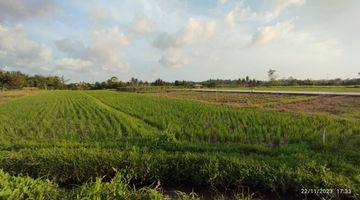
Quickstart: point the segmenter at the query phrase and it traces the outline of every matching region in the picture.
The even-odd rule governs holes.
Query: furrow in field
[[[150,119],[142,115],[135,111],[136,112],[131,112],[131,110],[137,105],[129,105],[129,107],[126,107],[130,110],[123,109],[122,107],[117,106],[117,104],[114,104],[114,105],[110,103],[105,101],[92,93],[87,92],[87,94],[97,99],[108,106],[118,111],[137,119],[141,121],[142,121],[155,129],[156,129],[159,131],[163,131],[165,128],[158,120],[162,121],[160,119],[154,120],[156,119]],[[115,97],[111,95],[110,95],[106,97],[108,98],[107,99]],[[117,94],[118,96],[118,93],[111,93],[110,91],[110,94]],[[127,99],[127,101],[132,101],[132,99]],[[136,99],[134,99],[134,101],[139,101]]]
[[[85,95],[91,98],[93,102],[95,102],[98,106],[118,115],[122,120],[122,122],[127,125],[121,127],[124,133],[128,133],[134,131],[136,135],[151,136],[155,134],[160,133],[160,131],[158,128],[147,123],[143,120],[120,110],[112,106],[105,103],[99,99],[93,96],[86,93],[82,93]],[[133,130],[128,130],[131,129]]]
[[[110,104],[105,103],[105,102],[98,98],[92,95],[86,93],[86,95],[87,95],[95,100],[98,104],[103,106],[115,112],[120,113],[139,122],[143,124],[147,124],[145,125],[149,127],[155,131],[159,132],[161,131],[159,127],[140,117],[131,113],[123,111],[116,107]]]

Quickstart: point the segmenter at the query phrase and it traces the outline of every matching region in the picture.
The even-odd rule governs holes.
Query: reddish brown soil
[[[227,93],[201,92],[177,91],[176,92],[158,93],[154,93],[155,95],[164,96],[172,98],[181,99],[193,100],[202,102],[219,104],[236,106],[241,107],[263,107],[271,105],[287,103],[307,100],[313,98],[308,96],[298,95],[289,95],[267,94],[257,94],[235,93]]]
[[[356,120],[360,119],[360,97],[336,96],[321,96],[287,95],[265,94],[246,94],[224,93],[193,92],[188,92],[180,91],[181,92],[154,93],[154,95],[165,96],[171,98],[192,100],[207,103],[236,106],[237,107],[252,107],[291,112],[296,112],[314,114],[319,114],[336,116]]]
[[[360,98],[358,97],[331,96],[322,96],[317,98],[305,101],[286,104],[278,104],[272,107],[278,110],[297,112],[314,113],[318,113],[335,115],[340,116],[347,116],[355,118],[360,119]]]

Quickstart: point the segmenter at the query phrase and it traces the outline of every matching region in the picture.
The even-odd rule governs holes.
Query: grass
[[[102,178],[97,178],[95,182],[85,184],[78,188],[72,189],[62,189],[52,182],[38,179],[33,179],[30,177],[12,176],[0,170],[0,199],[12,199],[16,200],[29,199],[50,200],[59,199],[72,199],[76,200],[85,199],[138,199],[156,199],[160,200],[165,199],[161,192],[155,189],[147,188],[136,189],[129,186],[129,179],[121,173],[117,173],[115,177],[109,182],[103,182]],[[178,197],[182,197],[182,199],[198,199],[198,197],[194,195],[188,195],[184,193],[177,193]]]
[[[3,103],[0,107],[0,168],[5,177],[11,177],[0,181],[0,192],[16,190],[6,188],[19,187],[16,180],[25,178],[27,182],[40,181],[37,185],[69,199],[75,197],[91,199],[111,198],[121,190],[113,187],[126,187],[125,196],[140,195],[146,199],[158,199],[165,198],[167,188],[180,188],[184,186],[222,191],[224,198],[235,198],[232,194],[244,197],[265,198],[268,193],[276,197],[287,195],[291,198],[305,198],[300,194],[301,188],[332,188],[351,189],[352,194],[332,194],[332,198],[357,198],[360,190],[359,150],[360,144],[360,125],[358,121],[294,113],[288,113],[247,108],[237,108],[162,97],[149,94],[123,93],[112,91],[47,91],[37,95],[32,95]],[[119,174],[127,177],[124,184],[112,184]],[[245,188],[250,188],[256,195],[240,193]],[[180,198],[202,198],[200,193],[198,196],[184,195]],[[35,187],[28,195],[38,194]],[[2,186],[1,182],[5,182],[13,186]],[[8,192],[16,198],[17,193]],[[326,136],[325,142],[323,138],[324,131]]]

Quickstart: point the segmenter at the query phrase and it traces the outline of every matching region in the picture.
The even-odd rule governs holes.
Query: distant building
[[[204,86],[200,84],[194,84],[193,87],[196,88],[202,88]]]

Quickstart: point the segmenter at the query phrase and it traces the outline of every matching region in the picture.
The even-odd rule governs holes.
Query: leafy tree
[[[136,78],[132,77],[129,83],[130,85],[134,86],[138,86],[139,84],[139,80]]]
[[[211,79],[207,82],[206,86],[210,88],[217,87],[219,84],[220,83],[216,80],[211,80]]]
[[[163,86],[167,85],[167,83],[161,79],[159,78],[153,82],[152,85],[155,86]]]
[[[105,82],[104,81],[101,85],[101,89],[115,89],[119,87],[122,87],[124,84],[120,81],[119,80],[117,77],[114,76],[112,77]]]
[[[267,73],[268,75],[269,80],[271,81],[275,81],[277,78],[276,70],[272,69],[269,69]]]
[[[20,89],[25,86],[26,86],[26,82],[27,76],[24,74],[18,71],[11,72],[7,71],[0,71],[0,84],[2,88],[16,89]]]

